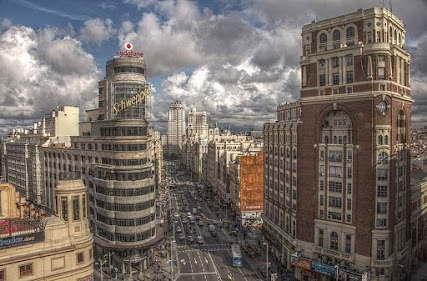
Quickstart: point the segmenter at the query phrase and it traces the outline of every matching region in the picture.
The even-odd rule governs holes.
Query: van
[[[216,232],[216,229],[214,225],[210,224],[209,227],[209,231],[212,232]]]

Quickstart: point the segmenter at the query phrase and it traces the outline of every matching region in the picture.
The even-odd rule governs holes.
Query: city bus
[[[231,245],[232,261],[232,266],[237,267],[241,267],[242,265],[242,256],[240,246],[237,244],[233,244]]]

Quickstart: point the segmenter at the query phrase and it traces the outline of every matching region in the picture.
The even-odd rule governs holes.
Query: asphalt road
[[[179,239],[179,233],[175,233],[175,238],[177,242],[175,249],[175,253],[177,256],[177,264],[179,268],[179,275],[177,280],[182,281],[211,281],[228,280],[230,274],[235,281],[251,281],[260,280],[248,264],[243,258],[243,267],[232,267],[231,243],[236,243],[235,238],[229,236],[228,230],[219,228],[220,223],[198,194],[196,190],[195,184],[185,180],[184,176],[170,175],[169,185],[177,186],[172,193],[172,198],[171,202],[172,210],[172,215],[179,215],[174,217],[175,225],[174,229],[181,228],[181,232],[185,234],[185,239]],[[188,206],[190,213],[195,208],[201,208],[198,214],[203,213],[207,219],[203,220],[203,225],[194,224],[190,224],[185,207]],[[217,236],[213,238],[208,228],[208,224],[214,221],[217,222],[216,228],[217,232]],[[188,243],[187,238],[189,234],[194,237],[194,243]],[[197,243],[197,236],[203,236],[203,243]],[[188,222],[183,223],[184,216]],[[194,192],[194,198],[189,192]]]

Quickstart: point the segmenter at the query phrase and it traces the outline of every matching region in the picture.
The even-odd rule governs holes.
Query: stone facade
[[[0,198],[1,202],[0,215],[0,280],[54,280],[89,281],[93,280],[93,254],[92,250],[93,240],[88,224],[86,202],[86,189],[81,180],[67,180],[59,182],[56,190],[57,198],[63,203],[57,216],[47,214],[36,208],[19,195],[11,183],[0,184]]]

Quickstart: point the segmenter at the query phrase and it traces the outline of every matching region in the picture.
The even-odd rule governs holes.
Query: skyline
[[[113,58],[117,50],[123,50],[124,42],[133,42],[134,50],[144,53],[147,66],[147,81],[154,85],[150,121],[157,130],[165,131],[168,107],[175,100],[181,100],[187,112],[194,105],[198,111],[207,111],[211,121],[236,130],[261,129],[263,124],[274,120],[277,105],[296,100],[300,97],[300,80],[299,57],[301,53],[301,27],[313,20],[321,20],[375,6],[381,6],[381,1],[362,1],[350,4],[343,1],[333,0],[312,3],[308,0],[296,1],[197,1],[180,0],[152,1],[127,0],[119,2],[109,1],[95,1],[88,3],[81,1],[66,2],[34,1],[25,0],[12,1],[0,1],[0,62],[4,66],[0,73],[0,123],[2,136],[11,129],[30,125],[60,105],[79,105],[81,110],[80,117],[84,116],[84,110],[97,108],[97,82],[104,78],[106,61]],[[393,12],[406,23],[406,46],[412,57],[411,62],[412,96],[415,100],[412,113],[413,128],[427,126],[427,117],[423,116],[427,102],[423,94],[427,91],[427,56],[424,50],[427,45],[427,31],[423,30],[427,22],[423,16],[427,3],[421,0],[417,0],[406,6],[404,1],[393,1]]]

